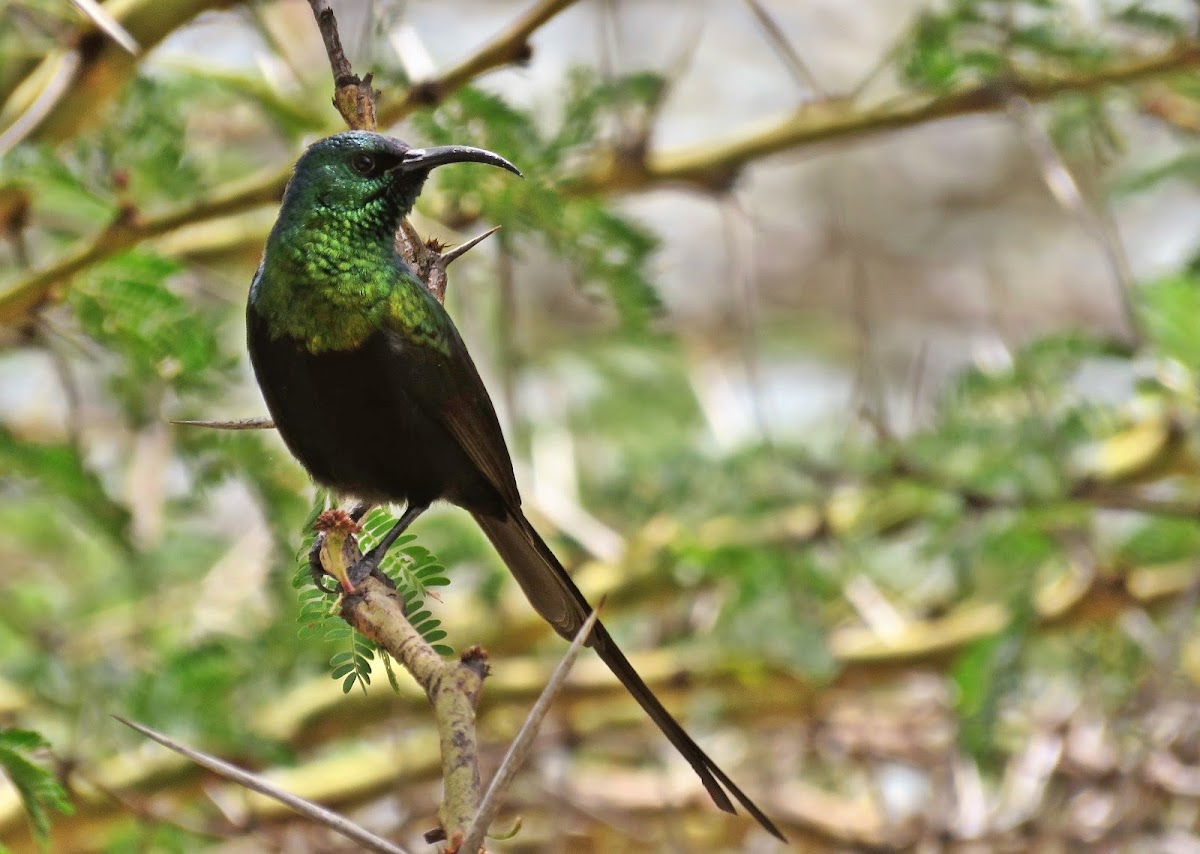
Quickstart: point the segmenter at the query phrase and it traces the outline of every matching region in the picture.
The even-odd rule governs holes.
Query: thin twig
[[[798,84],[809,87],[813,92],[820,92],[822,88],[805,62],[786,37],[778,23],[767,11],[759,0],[743,0],[762,28],[773,49],[790,71]]]
[[[1022,133],[1037,162],[1044,181],[1050,193],[1065,210],[1074,215],[1082,226],[1101,247],[1111,271],[1128,332],[1134,345],[1144,339],[1136,308],[1133,303],[1133,278],[1127,258],[1117,236],[1084,196],[1077,181],[1049,135],[1036,120],[1031,102],[1025,97],[1015,95],[1008,100],[1008,113]]]
[[[136,57],[141,51],[139,45],[132,35],[113,16],[109,10],[94,0],[71,0],[78,10],[91,20],[96,27],[101,30],[130,54]]]
[[[122,47],[89,25],[63,35],[62,43],[71,45],[71,49],[54,52],[44,57],[24,78],[3,87],[0,97],[6,116],[26,108],[28,99],[42,100],[42,82],[55,75],[55,67],[73,53],[80,60],[68,86],[62,90],[34,131],[34,137],[43,141],[57,143],[72,138],[84,122],[97,114],[135,72],[139,64]],[[120,15],[125,27],[143,50],[149,50],[182,25],[207,9],[230,6],[229,0],[123,0],[119,3],[107,3],[106,7],[120,7]],[[10,13],[13,3],[6,3],[0,16],[4,26],[11,26],[10,18],[20,10],[20,4]]]
[[[528,41],[532,34],[556,15],[580,0],[541,0],[503,31],[460,63],[435,78],[412,84],[398,103],[382,105],[379,114],[380,124],[384,126],[394,124],[417,109],[435,106],[455,91],[488,71],[509,65],[523,63],[531,57],[532,51]]]
[[[500,230],[501,226],[497,226],[443,253],[444,247],[435,240],[423,241],[409,221],[404,218],[397,236],[397,245],[406,261],[438,301],[444,304],[448,286],[447,267],[486,239]]]
[[[51,78],[42,88],[34,100],[27,107],[0,135],[0,157],[5,154],[23,140],[38,127],[69,88],[81,63],[79,51],[70,51],[59,59]]]
[[[470,239],[442,254],[442,263],[446,266],[461,257],[484,240],[491,236],[501,229],[502,226],[497,225],[475,237]]]
[[[485,834],[495,818],[500,806],[500,799],[531,752],[536,734],[555,697],[566,681],[569,672],[598,618],[599,610],[605,604],[601,601],[584,623],[538,698],[492,779],[459,849],[460,854],[474,854],[482,845]]]
[[[366,830],[337,813],[293,795],[264,779],[208,754],[186,746],[155,730],[117,715],[113,715],[114,719],[203,767],[237,783],[246,788],[264,795],[281,803],[300,814],[317,822],[371,851],[381,854],[408,854],[407,850]]]
[[[310,6],[322,37],[330,63],[335,88],[339,88],[355,77],[351,65],[345,55],[340,39],[336,18],[332,9],[326,0],[308,0]]]
[[[334,81],[333,104],[349,127],[354,130],[376,130],[376,99],[380,93],[373,89],[371,73],[360,79],[354,72],[342,46],[336,18],[327,0],[308,0],[324,42]]]
[[[273,419],[260,417],[234,420],[170,420],[170,424],[180,426],[192,426],[218,430],[235,431],[271,429],[276,428]]]

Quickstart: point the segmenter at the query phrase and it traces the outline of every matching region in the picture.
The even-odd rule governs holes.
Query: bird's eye
[[[361,152],[354,155],[350,162],[351,168],[358,174],[365,177],[370,176],[375,169],[375,160],[371,155]]]

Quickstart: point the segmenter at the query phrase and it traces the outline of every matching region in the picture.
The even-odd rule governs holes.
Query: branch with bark
[[[1121,59],[1103,68],[1049,76],[1018,75],[944,94],[918,94],[891,100],[874,107],[864,106],[857,97],[832,97],[810,102],[784,116],[759,122],[726,137],[666,150],[609,146],[596,149],[578,171],[563,177],[559,185],[564,193],[580,196],[633,193],[671,185],[711,191],[727,188],[747,165],[770,156],[838,140],[852,140],[967,115],[1005,112],[1015,96],[1036,104],[1067,95],[1092,93],[1113,87],[1135,85],[1200,68],[1200,43],[1187,41],[1154,55]],[[82,270],[146,240],[279,200],[290,172],[280,168],[219,187],[203,199],[162,214],[119,218],[76,249],[0,288],[0,325],[16,325],[45,301],[54,299],[57,289]],[[542,0],[511,26],[459,64],[436,77],[412,85],[401,99],[378,107],[378,122],[388,126],[439,102],[487,71],[529,58],[529,37],[552,17],[574,4],[572,0]],[[351,104],[361,104],[360,95],[351,93]]]
[[[7,89],[0,88],[0,139],[24,116],[36,109],[37,121],[25,127],[25,134],[44,141],[57,142],[70,138],[93,117],[98,114],[101,106],[120,90],[136,70],[139,58],[117,41],[93,17],[89,25],[76,30],[65,49],[47,56],[20,80],[11,80]],[[181,26],[205,11],[232,5],[236,0],[134,0],[124,4],[118,14],[109,16],[145,53]]]
[[[339,599],[338,612],[347,623],[403,665],[425,693],[433,710],[439,734],[443,774],[443,797],[439,812],[439,828],[425,834],[429,842],[459,838],[465,833],[479,809],[482,798],[474,713],[488,672],[487,653],[481,647],[471,647],[455,662],[442,658],[407,619],[403,598],[379,578],[372,576],[356,583],[354,592],[343,593]],[[344,578],[363,555],[354,536],[360,528],[345,512],[335,510],[324,513],[317,519],[318,551],[323,569],[333,577]]]

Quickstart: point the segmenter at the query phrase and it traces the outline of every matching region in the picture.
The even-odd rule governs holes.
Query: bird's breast
[[[411,399],[398,375],[396,347],[377,331],[367,336],[362,344],[350,348],[313,351],[307,341],[273,330],[256,306],[250,305],[247,318],[248,344],[254,371],[277,430],[294,456],[317,482],[344,493],[375,500],[432,502],[446,495],[448,474],[454,468],[445,461],[460,454],[439,425]]]

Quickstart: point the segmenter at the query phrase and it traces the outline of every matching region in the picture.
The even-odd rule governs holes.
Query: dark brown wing
[[[461,337],[448,314],[430,297],[438,317],[438,341],[415,342],[403,330],[394,328],[386,332],[387,343],[396,358],[386,372],[392,383],[401,383],[407,397],[429,419],[441,425],[449,438],[463,453],[482,478],[497,493],[505,508],[518,508],[521,502],[511,460],[492,401]],[[471,494],[457,495],[452,491],[444,497],[473,511],[498,512],[501,508],[478,505]]]

